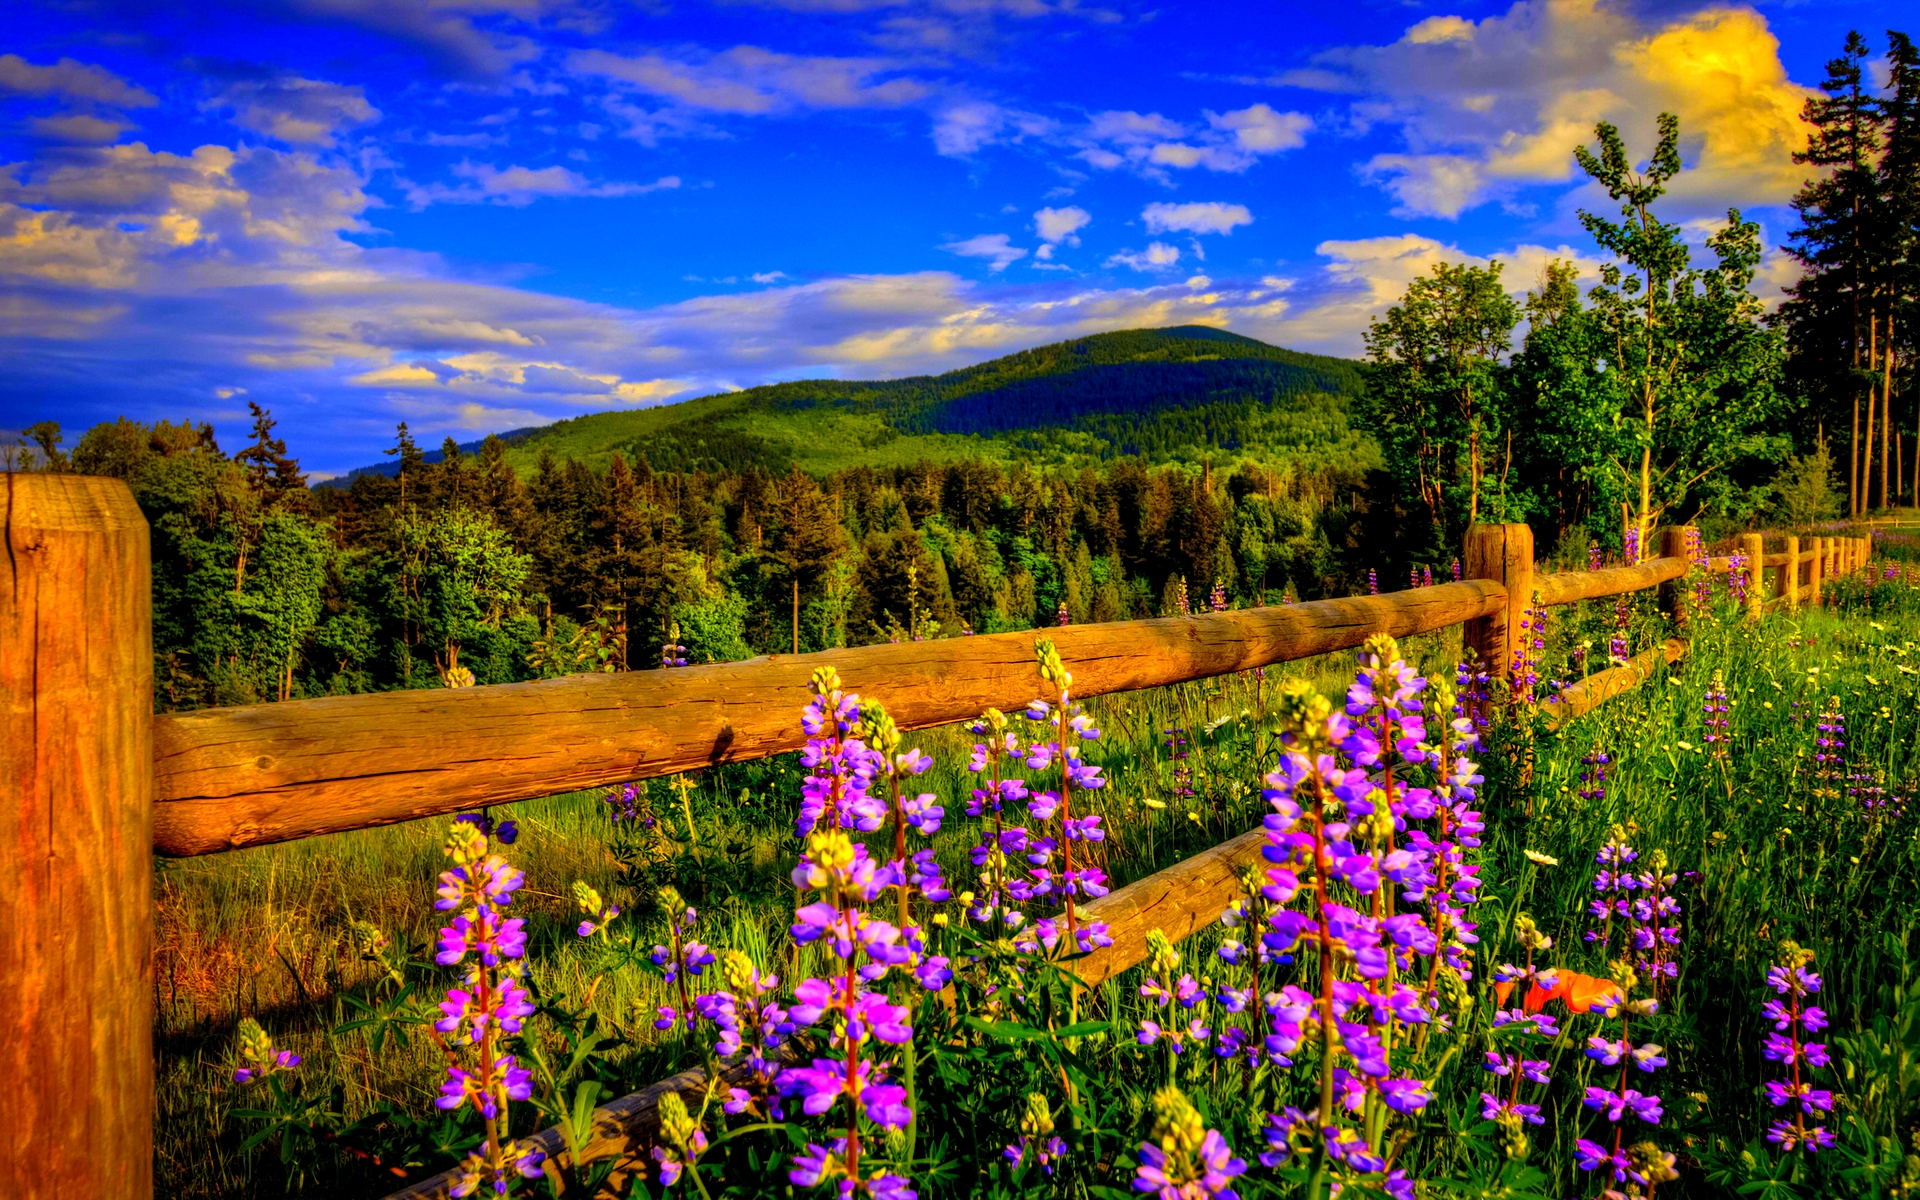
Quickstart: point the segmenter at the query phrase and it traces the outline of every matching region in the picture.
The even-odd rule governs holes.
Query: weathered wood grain
[[[1684,558],[1661,557],[1645,561],[1637,565],[1586,572],[1568,572],[1537,576],[1534,586],[1546,606],[1568,605],[1585,600],[1642,590],[1684,577],[1690,566]]]
[[[1688,653],[1689,643],[1681,638],[1669,638],[1660,645],[1633,657],[1624,664],[1598,672],[1567,688],[1548,700],[1544,706],[1550,728],[1556,728],[1568,720],[1590,711],[1605,701],[1638,687],[1648,679],[1658,667],[1676,662]]]
[[[1398,593],[1193,616],[763,658],[721,665],[449,690],[438,689],[326,698],[164,716],[154,721],[155,849],[169,855],[193,855],[403,821],[794,750],[804,744],[798,721],[811,671],[832,664],[849,689],[883,702],[904,729],[965,720],[988,706],[1021,706],[1035,695],[1034,638],[1052,637],[1074,672],[1076,694],[1090,696],[1224,674],[1358,646],[1375,631],[1403,637],[1502,611],[1508,600],[1500,584],[1471,580]]]
[[[1467,531],[1464,552],[1465,571],[1469,578],[1497,580],[1505,589],[1505,602],[1485,615],[1468,621],[1463,632],[1463,648],[1478,657],[1489,677],[1503,679],[1511,672],[1512,643],[1527,608],[1534,602],[1533,543],[1531,528],[1524,524],[1474,524]]]
[[[7,543],[0,564],[0,974],[7,998],[0,1006],[0,1114],[0,1195],[29,1200],[144,1199],[152,1196],[152,1021],[151,750],[152,675],[149,530],[125,483],[68,474],[0,474],[0,522]]]
[[[1742,534],[1743,554],[1747,557],[1748,581],[1748,619],[1757,620],[1762,616],[1762,606],[1765,600],[1764,581],[1764,541],[1761,534]]]

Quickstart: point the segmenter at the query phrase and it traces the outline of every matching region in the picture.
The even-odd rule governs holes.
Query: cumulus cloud
[[[1114,254],[1103,263],[1106,267],[1123,266],[1142,272],[1167,270],[1178,264],[1181,254],[1178,248],[1154,241],[1142,252],[1124,251]]]
[[[210,109],[231,109],[233,122],[241,128],[290,144],[335,147],[338,133],[377,120],[381,114],[366,99],[362,88],[291,76],[278,78],[236,81],[204,106]]]
[[[1527,185],[1570,181],[1575,175],[1572,146],[1590,141],[1596,121],[1613,121],[1636,149],[1650,145],[1656,115],[1663,110],[1679,115],[1689,170],[1673,189],[1677,198],[1700,209],[1784,203],[1805,176],[1791,155],[1804,147],[1807,131],[1797,115],[1810,91],[1790,81],[1780,60],[1778,41],[1761,14],[1749,8],[1713,7],[1678,16],[1669,8],[1640,9],[1593,0],[1520,0],[1503,13],[1477,22],[1458,16],[1428,16],[1389,45],[1348,47],[1321,53],[1312,67],[1285,76],[1294,85],[1356,95],[1348,120],[1357,130],[1381,123],[1399,127],[1407,151],[1379,155],[1360,166],[1362,177],[1387,190],[1398,202],[1397,215],[1455,217],[1478,204],[1507,199]]]
[[[987,101],[965,101],[947,106],[936,114],[932,132],[936,153],[952,157],[968,157],[989,145],[1018,143],[1028,139],[1050,137],[1058,128],[1057,122],[1040,115],[1009,108]]]
[[[624,56],[601,50],[582,50],[567,57],[568,68],[576,75],[609,79],[628,88],[702,110],[721,113],[763,115],[824,108],[896,107],[917,102],[930,95],[928,84],[900,74],[901,68],[888,60],[873,58],[795,56],[744,44],[716,54],[690,53],[680,58],[658,53]]]
[[[0,94],[10,94],[83,100],[120,108],[154,106],[159,102],[149,91],[129,83],[103,68],[64,57],[49,65],[36,65],[15,54],[0,55]]]
[[[469,182],[461,185],[432,184],[411,186],[406,193],[409,203],[417,211],[435,203],[490,203],[522,208],[540,199],[564,197],[617,197],[643,195],[658,190],[677,189],[682,181],[676,176],[664,176],[650,183],[624,182],[595,183],[571,169],[556,165],[540,168],[517,166],[500,167],[463,161],[453,167],[454,175]]]
[[[1043,260],[1054,256],[1054,249],[1063,242],[1069,246],[1079,246],[1079,231],[1092,225],[1092,213],[1081,207],[1069,205],[1063,209],[1048,206],[1033,214],[1033,231],[1041,236],[1041,248],[1032,256]]]
[[[1167,168],[1182,170],[1200,167],[1214,172],[1244,173],[1262,156],[1300,147],[1313,122],[1305,114],[1277,112],[1264,103],[1244,109],[1220,113],[1204,111],[1204,124],[1186,124],[1158,114],[1119,110],[1095,113],[1082,128],[1064,135],[1077,149],[1075,157],[1099,170],[1129,167],[1150,178],[1168,180]]]
[[[1013,262],[1027,256],[1028,250],[1010,245],[1010,237],[1005,234],[981,234],[967,239],[943,244],[941,248],[957,255],[988,260],[990,272],[1000,272]]]
[[[1253,217],[1245,205],[1216,202],[1194,202],[1177,204],[1157,202],[1147,205],[1142,214],[1149,234],[1176,231],[1228,234],[1237,226],[1252,223]]]
[[[82,112],[34,118],[28,127],[34,136],[48,141],[83,144],[102,144],[117,141],[121,134],[132,128],[132,123],[121,119],[100,117]]]

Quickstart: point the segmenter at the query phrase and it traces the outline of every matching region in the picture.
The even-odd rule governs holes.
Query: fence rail
[[[0,566],[0,911],[0,949],[12,995],[0,1014],[0,1077],[14,1080],[0,1150],[0,1194],[18,1198],[152,1196],[152,852],[181,857],[364,828],[790,751],[804,744],[796,721],[813,668],[832,663],[852,690],[883,702],[903,728],[924,728],[1026,703],[1035,689],[1030,632],[763,658],[717,666],[467,689],[387,693],[153,716],[148,527],[123,482],[68,475],[6,474],[0,501],[8,554]],[[1513,524],[1469,529],[1463,582],[1375,596],[1050,631],[1086,697],[1250,670],[1357,646],[1377,632],[1402,637],[1464,624],[1463,640],[1495,676],[1505,675],[1522,611],[1658,587],[1670,615],[1684,624],[1685,531],[1663,530],[1661,556],[1627,568],[1535,576],[1531,530]],[[1111,923],[1114,946],[1075,965],[1093,983],[1141,962],[1150,929],[1184,937],[1212,920],[1259,849],[1256,831],[1111,893],[1085,911]],[[1743,556],[1757,613],[1768,566],[1775,568],[1779,603],[1818,602],[1822,578],[1863,566],[1871,550],[1866,539],[1824,538],[1771,555],[1749,534]],[[660,1088],[703,1086],[694,1071],[598,1109],[588,1158],[632,1151],[649,1127]],[[1549,710],[1556,724],[1630,688],[1686,650],[1677,638],[1565,691]],[[407,1197],[446,1195],[448,1177],[411,1186]]]

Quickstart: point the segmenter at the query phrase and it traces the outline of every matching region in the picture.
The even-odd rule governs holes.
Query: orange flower
[[[1530,1014],[1541,1012],[1547,1003],[1556,999],[1562,1001],[1570,1012],[1576,1014],[1611,1006],[1621,1000],[1619,988],[1613,981],[1563,969],[1555,972],[1556,980],[1554,988],[1542,988],[1536,981],[1523,1000],[1524,1011]],[[1504,1007],[1513,988],[1513,981],[1495,983],[1496,1001]]]

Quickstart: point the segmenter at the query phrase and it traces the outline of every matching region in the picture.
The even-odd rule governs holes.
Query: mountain
[[[1319,465],[1373,465],[1379,454],[1371,439],[1348,425],[1348,404],[1364,385],[1358,362],[1292,351],[1209,327],[1181,326],[1102,334],[1031,349],[944,374],[879,381],[808,380],[769,385],[645,409],[597,413],[505,435],[511,463],[525,474],[544,452],[601,467],[617,452],[665,471],[759,468],[780,471],[795,463],[816,473],[850,466],[978,458],[1070,463],[1135,454],[1162,462],[1247,457]]]

